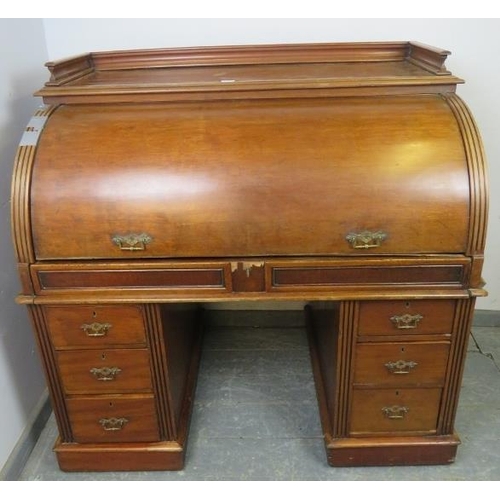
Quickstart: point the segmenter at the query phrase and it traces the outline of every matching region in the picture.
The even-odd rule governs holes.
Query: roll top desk
[[[199,359],[203,303],[225,301],[305,301],[311,353],[328,461],[332,466],[452,463],[459,440],[453,429],[475,296],[485,295],[481,278],[487,211],[485,164],[480,139],[471,114],[454,90],[461,81],[444,68],[448,52],[412,42],[224,47],[93,53],[47,64],[52,77],[39,93],[46,105],[37,111],[23,134],[16,159],[12,191],[12,224],[22,291],[17,301],[29,307],[59,429],[55,450],[62,470],[146,470],[182,468]]]

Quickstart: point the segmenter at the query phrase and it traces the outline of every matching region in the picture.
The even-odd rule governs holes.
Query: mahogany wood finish
[[[409,342],[385,343],[369,343],[357,345],[354,372],[353,386],[365,386],[378,385],[403,387],[407,385],[428,386],[441,386],[444,382],[449,351],[450,347],[449,342]]]
[[[413,300],[405,301],[373,301],[360,303],[360,315],[358,335],[362,336],[399,335],[405,334],[417,337],[422,334],[448,334],[452,332],[456,301],[450,300],[429,300],[425,301]],[[413,324],[398,323],[397,318],[405,315],[421,317]]]
[[[441,397],[441,392],[440,388],[424,389],[411,388],[395,389],[384,389],[379,388],[371,390],[354,390],[352,396],[351,416],[349,430],[349,436],[387,434],[392,436],[404,433],[431,435],[436,432],[438,414]]]
[[[25,130],[16,159],[12,187],[12,231],[22,288],[18,301],[29,306],[59,429],[55,450],[62,470],[175,470],[183,467],[201,345],[200,303],[215,301],[307,300],[308,335],[328,461],[333,466],[436,464],[453,462],[459,441],[453,429],[475,296],[485,295],[482,278],[487,210],[487,188],[484,153],[474,119],[454,90],[461,81],[444,67],[449,52],[413,42],[390,42],[167,49],[93,53],[48,64],[51,80],[38,93],[49,106],[37,111]]]
[[[138,306],[97,306],[82,306],[77,308],[65,306],[57,307],[47,307],[45,311],[53,345],[56,349],[73,348],[77,347],[102,349],[103,347],[127,345],[135,345],[142,346],[146,344],[145,328],[142,308]]]
[[[112,397],[79,397],[71,398],[66,401],[73,428],[74,442],[83,443],[130,442],[159,441],[160,437],[158,427],[154,398],[150,395],[121,396],[121,395]]]
[[[256,106],[254,101],[230,101],[222,107],[216,102],[189,104],[150,104],[61,106],[47,123],[39,143],[32,180],[33,238],[37,260],[84,259],[242,257],[270,255],[360,255],[367,250],[352,248],[346,238],[351,232],[383,231],[388,237],[370,253],[399,254],[464,253],[467,245],[469,205],[468,176],[460,132],[450,108],[440,96],[417,95],[412,97],[307,99],[292,103],[287,100],[268,100]],[[143,250],[125,251],[113,242],[115,235],[146,234],[152,239]],[[72,227],[72,238],[60,238],[62,228]],[[428,191],[427,178],[433,177],[433,189]],[[95,200],[106,197],[104,205]],[[452,273],[447,280],[457,279]],[[420,152],[424,143],[426,154]]]
[[[142,392],[151,390],[151,379],[149,361],[149,353],[147,349],[103,349],[101,350],[75,350],[58,352],[56,356],[60,373],[66,394],[73,394]]]

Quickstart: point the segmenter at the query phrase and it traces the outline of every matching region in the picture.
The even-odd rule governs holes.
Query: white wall
[[[14,303],[14,298],[20,291],[10,233],[10,186],[13,162],[18,143],[24,128],[40,101],[31,97],[32,92],[42,84],[45,77],[43,65],[47,57],[42,19],[20,19],[12,20],[0,19],[0,202],[0,403],[0,470],[24,429],[31,411],[42,395],[45,385],[35,348],[32,332],[25,308]]]
[[[495,257],[500,254],[500,170],[497,166],[500,162],[500,93],[500,68],[497,63],[497,56],[500,50],[500,21],[495,19],[267,19],[44,19],[49,58],[54,59],[90,51],[122,49],[230,44],[397,40],[416,40],[453,51],[447,66],[451,71],[466,80],[466,85],[460,87],[458,91],[471,108],[481,130],[490,165],[491,195],[490,221],[484,275],[490,295],[478,301],[478,308],[500,310],[500,266]]]

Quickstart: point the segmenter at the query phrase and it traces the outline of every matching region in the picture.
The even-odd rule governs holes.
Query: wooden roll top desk
[[[22,138],[15,164],[12,201],[13,235],[23,290],[17,301],[29,307],[59,429],[55,450],[62,470],[145,470],[182,468],[199,358],[203,303],[220,301],[306,301],[311,353],[328,461],[332,465],[437,464],[453,462],[459,440],[453,429],[475,297],[483,295],[481,275],[487,214],[485,163],[480,139],[472,117],[454,89],[461,81],[444,68],[448,52],[412,42],[225,47],[93,53],[49,64],[51,79],[39,93],[46,105],[35,113]]]

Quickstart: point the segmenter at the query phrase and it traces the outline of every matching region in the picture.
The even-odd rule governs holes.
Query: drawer
[[[409,301],[395,300],[393,301],[364,301],[360,303],[358,335],[396,335],[419,334],[451,334],[453,327],[453,323],[456,301],[452,300],[413,300]]]
[[[141,307],[137,306],[62,306],[52,307],[45,307],[45,312],[53,344],[56,349],[72,347],[99,348],[109,345],[130,344],[146,344],[145,329]]]
[[[80,397],[67,399],[66,402],[73,433],[74,440],[79,443],[133,442],[148,442],[160,440],[154,397],[149,395],[133,395],[124,397]]]
[[[153,263],[144,261],[134,263],[133,268],[130,263],[118,262],[104,264],[100,263],[80,264],[35,264],[30,268],[36,292],[40,294],[58,293],[64,290],[73,293],[79,291],[100,291],[104,288],[111,290],[143,290],[182,291],[195,294],[225,291],[231,292],[231,270],[229,262],[195,262],[189,261],[172,263],[171,261],[161,263],[157,261]]]
[[[465,265],[461,263],[434,265],[428,260],[426,262],[422,261],[417,265],[413,262],[388,265],[387,262],[380,261],[374,262],[371,266],[361,262],[357,265],[353,260],[349,266],[345,261],[316,262],[302,262],[291,264],[285,263],[281,265],[272,263],[268,265],[268,281],[272,290],[276,291],[297,290],[316,290],[327,287],[333,287],[346,288],[358,286],[371,287],[381,287],[394,286],[399,288],[404,287],[433,287],[437,288],[445,286],[452,288],[458,288],[462,286],[464,279]]]
[[[441,389],[437,388],[431,389],[386,389],[368,390],[358,389],[353,391],[352,399],[350,433],[352,435],[364,434],[417,432],[418,433],[435,433],[436,429],[441,396]]]
[[[358,344],[356,348],[355,361],[354,384],[365,385],[414,386],[421,385],[442,386],[444,382],[450,346],[448,342],[427,343],[380,343]]]
[[[63,351],[57,352],[58,365],[66,394],[89,393],[143,392],[151,390],[151,375],[148,349],[108,349],[106,350],[85,350]]]

